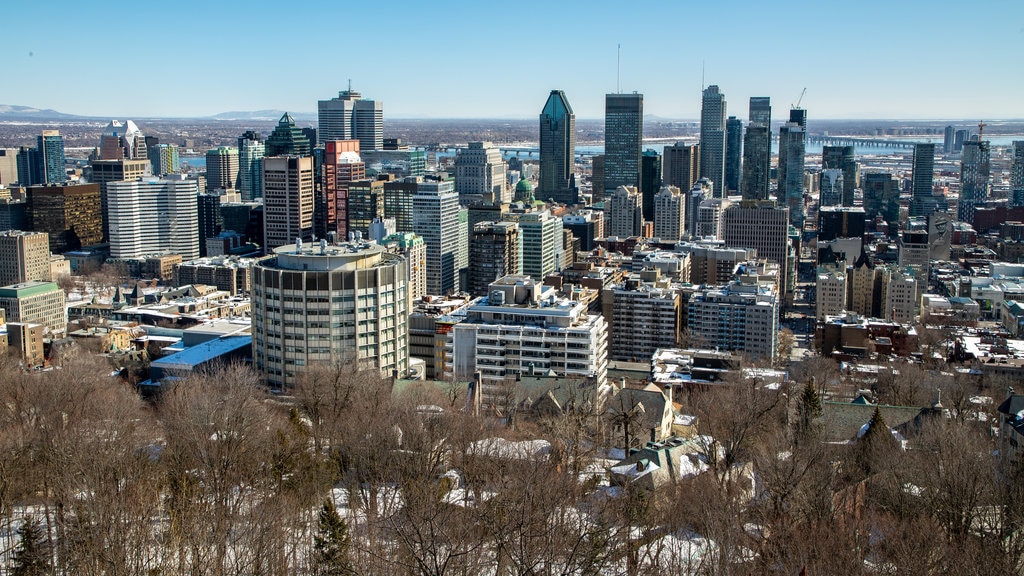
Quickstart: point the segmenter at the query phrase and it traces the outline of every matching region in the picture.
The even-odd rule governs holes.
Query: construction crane
[[[808,88],[804,87],[796,103],[791,105],[791,108],[795,109],[799,108],[803,98],[806,93],[807,89]]]
[[[978,122],[978,126],[979,130],[978,139],[979,142],[983,140],[983,128],[988,125],[986,122],[985,124],[983,120]]]

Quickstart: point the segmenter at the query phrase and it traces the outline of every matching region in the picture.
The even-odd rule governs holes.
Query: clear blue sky
[[[727,97],[729,113],[745,119],[749,95],[771,96],[778,115],[807,88],[803,106],[816,118],[1024,118],[1024,0],[925,1],[913,0],[848,0],[844,2],[671,0],[659,2],[453,0],[432,2],[365,0],[318,2],[216,1],[142,2],[5,0],[0,8],[3,71],[0,104],[26,105],[77,114],[123,117],[211,115],[222,111],[272,109],[314,113],[317,100],[332,97],[352,79],[354,89],[385,103],[385,117],[536,117],[551,88],[564,89],[579,118],[603,118],[603,95],[616,89],[616,45],[621,44],[621,90],[645,93],[645,113],[672,118],[698,118],[702,62],[707,84],[718,84]]]

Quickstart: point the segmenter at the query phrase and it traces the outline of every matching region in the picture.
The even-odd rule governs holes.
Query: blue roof
[[[229,336],[211,340],[202,343],[185,349],[179,352],[152,362],[150,367],[163,370],[176,369],[190,370],[205,363],[235,352],[252,345],[252,336],[247,334],[242,336]]]

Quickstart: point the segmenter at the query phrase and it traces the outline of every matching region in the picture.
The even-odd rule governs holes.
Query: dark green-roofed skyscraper
[[[274,156],[290,155],[297,156],[309,156],[311,152],[311,142],[303,133],[302,129],[295,126],[295,120],[286,112],[281,118],[278,125],[267,139],[265,143],[265,156]]]
[[[575,115],[563,91],[553,89],[540,115],[540,178],[537,197],[546,200],[550,198],[566,204],[576,204],[579,200],[574,174],[575,128]]]

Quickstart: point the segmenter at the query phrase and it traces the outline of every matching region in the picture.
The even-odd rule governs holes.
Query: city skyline
[[[124,80],[110,83],[106,77],[75,73],[71,56],[98,48],[110,12],[58,1],[44,5],[16,2],[6,11],[11,22],[6,53],[10,77],[24,80],[7,84],[2,104],[28,106],[87,116],[136,117],[202,117],[224,112],[275,109],[304,113],[315,111],[316,103],[349,85],[385,105],[391,118],[535,118],[537,98],[553,89],[564,90],[580,119],[602,118],[605,93],[644,93],[647,113],[658,117],[687,119],[699,117],[701,88],[716,83],[735,103],[766,94],[782,107],[795,102],[806,86],[804,105],[819,119],[1012,119],[1024,117],[1018,103],[1024,79],[1015,73],[1015,55],[1024,52],[1024,4],[994,1],[988,9],[950,2],[863,3],[841,15],[822,13],[819,5],[793,1],[781,6],[738,1],[727,6],[665,5],[652,20],[648,11],[625,13],[610,3],[516,4],[514,12],[502,5],[458,3],[445,11],[433,5],[341,5],[320,7],[314,12],[272,10],[276,5],[258,2],[203,5],[184,1],[170,23],[158,6],[143,5],[118,14],[118,28],[144,31],[149,45],[167,50],[171,67],[157,70],[152,50],[118,52],[120,69],[135,70],[139,86],[162,86],[142,80],[175,72],[198,90],[140,88],[124,99]],[[205,66],[210,50],[266,43],[282,30],[305,31],[315,37],[338,21],[367,23],[345,28],[349,46],[375,46],[364,58],[357,50],[339,59],[299,59],[262,52],[260,57],[234,59],[232,67]],[[683,34],[674,22],[729,22],[729,42],[698,44],[676,59]],[[958,29],[984,33],[985,47],[969,50],[941,40]],[[570,21],[576,33],[557,35],[530,24],[529,16],[543,8],[544,20]],[[853,74],[827,74],[834,61],[831,48],[845,47],[855,54]],[[750,57],[755,49],[762,54],[766,46],[798,64],[764,65]],[[486,69],[499,55],[509,68],[486,83],[473,70]],[[629,42],[630,22],[645,26],[644,42]],[[478,22],[508,21],[507,43],[500,32]],[[801,27],[807,34],[772,34],[772,30]],[[883,38],[866,32],[882,25],[892,32]],[[580,43],[582,33],[601,41]],[[294,81],[278,81],[281,73],[293,76]],[[52,18],[63,10],[75,18]],[[617,46],[621,44],[621,67],[617,69]],[[540,59],[541,54],[559,54],[560,58]]]

